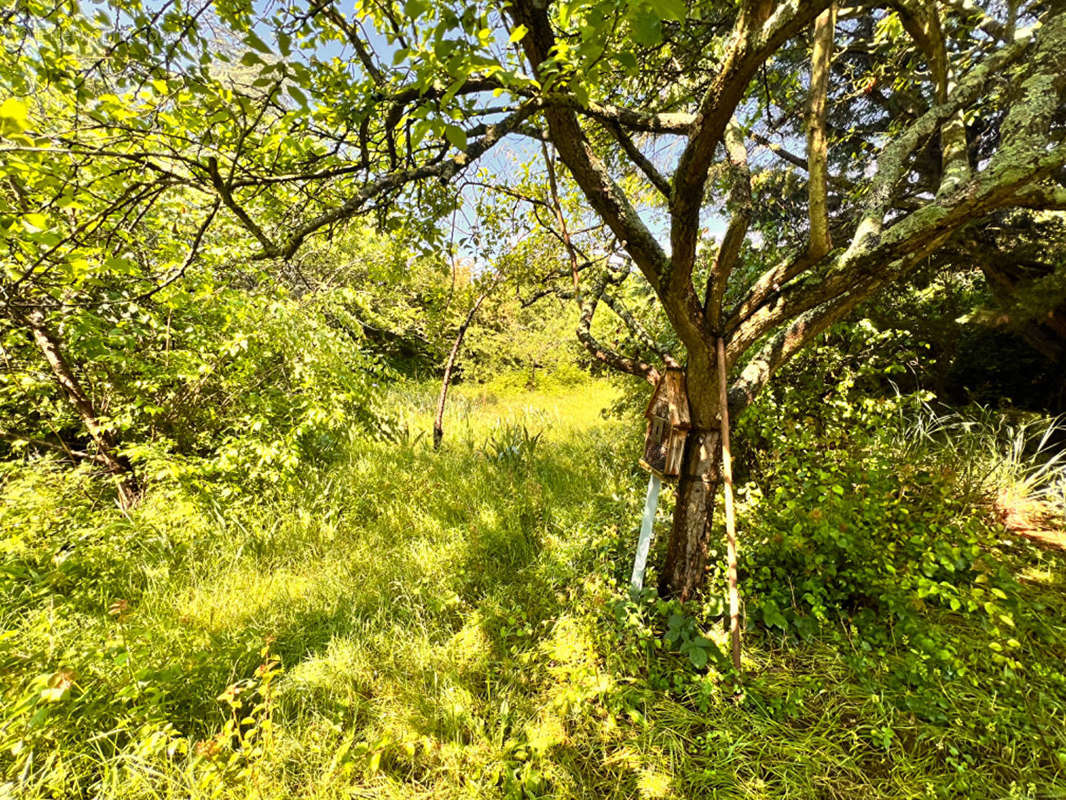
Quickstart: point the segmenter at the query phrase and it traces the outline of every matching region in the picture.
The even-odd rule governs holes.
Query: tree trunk
[[[35,309],[23,317],[35,343],[48,364],[56,381],[76,411],[85,429],[96,446],[98,459],[114,478],[120,504],[124,509],[128,509],[136,502],[138,491],[136,476],[128,459],[118,454],[116,441],[112,432],[101,424],[91,400],[72,371],[62,351],[58,338],[47,326],[44,313],[39,309]]]
[[[714,503],[720,477],[721,434],[718,428],[700,431],[692,430],[687,440],[677,491],[677,497],[672,527],[665,560],[659,579],[659,593],[664,597],[673,597],[685,602],[701,590],[704,583],[708,547]]]
[[[686,442],[677,490],[677,497],[672,527],[665,560],[659,578],[659,593],[665,597],[675,597],[684,602],[693,597],[703,586],[715,496],[721,477],[721,433],[718,412],[716,373],[702,365],[690,363],[686,376],[686,385],[693,427]]]

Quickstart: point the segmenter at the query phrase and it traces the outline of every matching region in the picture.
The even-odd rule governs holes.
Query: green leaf
[[[761,605],[761,609],[764,622],[767,626],[780,628],[781,630],[785,630],[787,626],[787,621],[774,600],[770,598],[766,598]]]
[[[527,26],[520,24],[511,32],[509,39],[509,43],[513,44],[519,42],[524,38],[528,31]]]
[[[616,59],[627,71],[632,72],[636,70],[638,66],[637,60],[634,54],[626,49],[616,54]]]
[[[444,131],[446,139],[455,147],[460,150],[465,150],[467,146],[467,136],[465,131],[458,126],[450,124],[446,126]]]
[[[297,86],[290,84],[285,87],[290,96],[303,107],[307,107],[307,97]]]
[[[44,214],[36,213],[23,214],[23,224],[26,229],[32,233],[44,231],[48,226],[48,222],[47,218]]]
[[[408,0],[404,6],[404,15],[413,20],[417,18],[428,11],[431,7],[430,3],[425,0]]]
[[[708,659],[708,653],[705,648],[697,645],[689,648],[688,653],[689,658],[694,667],[701,669],[707,665]]]
[[[255,50],[260,52],[269,54],[273,52],[271,48],[253,32],[249,31],[245,37],[244,42]]]
[[[678,21],[682,21],[686,18],[688,9],[684,0],[650,0],[651,9],[662,19],[672,19]]]
[[[628,17],[632,31],[634,41],[643,46],[653,46],[660,43],[662,36],[660,17],[649,9],[642,7],[631,9]]]

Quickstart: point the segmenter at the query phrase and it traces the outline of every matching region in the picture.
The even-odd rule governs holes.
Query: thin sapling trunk
[[[463,322],[459,327],[446,363],[437,404],[433,430],[433,445],[435,450],[439,449],[443,436],[443,418],[447,396],[455,365],[465,335],[483,302],[495,286],[495,281],[492,286],[478,297],[468,312]]]

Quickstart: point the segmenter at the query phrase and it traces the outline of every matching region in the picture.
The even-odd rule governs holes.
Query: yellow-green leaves
[[[47,229],[48,225],[47,217],[43,214],[39,213],[27,213],[22,216],[22,222],[23,226],[28,233],[37,233],[42,232]]]
[[[6,136],[21,133],[29,128],[28,109],[24,103],[17,98],[11,97],[0,104],[0,136]]]
[[[272,50],[262,39],[253,32],[249,31],[244,39],[245,43],[250,47],[262,53],[271,54]]]

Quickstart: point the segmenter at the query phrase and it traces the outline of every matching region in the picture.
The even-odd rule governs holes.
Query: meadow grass
[[[950,681],[931,667],[923,684],[893,679],[893,670],[916,651],[906,643],[870,653],[840,617],[840,631],[804,641],[748,626],[744,691],[737,693],[719,658],[698,669],[669,631],[681,609],[625,591],[646,479],[635,465],[640,426],[600,414],[616,397],[610,383],[596,382],[567,390],[500,395],[476,386],[457,386],[445,422],[445,444],[438,453],[414,433],[430,428],[434,386],[399,386],[388,402],[411,434],[397,442],[361,441],[330,465],[306,471],[297,481],[221,497],[208,487],[160,482],[128,517],[104,503],[87,475],[44,465],[9,471],[3,484],[2,541],[0,797],[229,798],[653,798],[1066,797],[1066,696],[1061,665],[1066,655],[1066,578],[1061,557],[1016,540],[994,542],[995,558],[1021,578],[1015,617],[1024,665],[988,660],[988,667]],[[980,653],[994,641],[983,617],[929,608],[923,611],[930,635],[954,650]],[[708,617],[684,618],[697,635],[720,641],[720,626]],[[658,515],[660,551],[671,501],[667,490]]]

